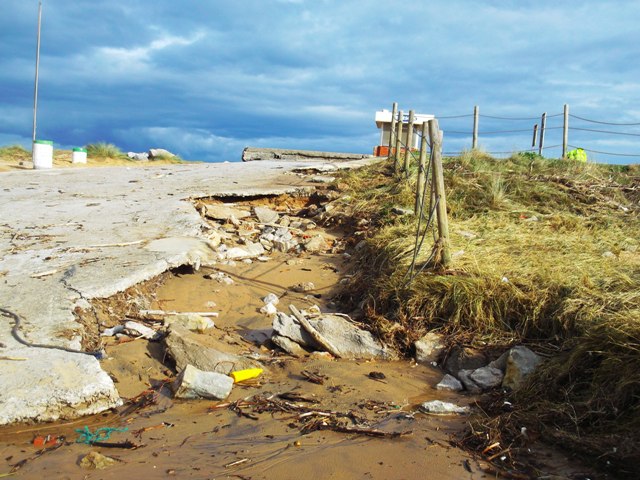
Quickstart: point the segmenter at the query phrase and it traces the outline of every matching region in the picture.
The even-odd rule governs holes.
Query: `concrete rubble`
[[[227,375],[222,374],[210,371],[203,371],[196,368],[191,365],[187,365],[180,373],[172,385],[175,394],[175,398],[188,399],[195,399],[200,398],[220,400],[227,398],[231,391],[234,383],[233,379]]]
[[[77,307],[88,309],[90,299],[108,297],[178,266],[189,264],[195,268],[221,260],[216,249],[222,237],[216,238],[189,199],[232,196],[277,195],[296,192],[300,188],[291,184],[300,180],[286,172],[313,167],[313,162],[256,162],[246,163],[163,165],[146,168],[111,167],[19,171],[0,173],[0,305],[21,318],[20,334],[28,342],[82,351],[84,329],[73,313]],[[0,356],[21,359],[0,362],[0,374],[3,384],[0,394],[0,425],[23,421],[46,421],[97,413],[122,404],[115,385],[94,356],[57,349],[28,347],[17,342],[10,333],[14,322],[11,317],[2,315],[0,319]],[[355,163],[342,162],[338,168],[352,168],[372,160],[366,159]],[[240,221],[235,213],[226,219]]]

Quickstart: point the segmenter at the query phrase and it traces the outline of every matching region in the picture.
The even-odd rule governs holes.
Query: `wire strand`
[[[583,150],[591,153],[595,153],[614,156],[629,157],[640,157],[640,154],[635,154],[617,153],[607,152],[589,149],[583,147],[579,147],[572,145],[568,145],[569,147],[574,148],[579,148]]]
[[[583,128],[573,127],[569,127],[569,130],[586,131],[590,132],[603,133],[618,135],[633,136],[640,137],[640,133],[635,133],[619,132],[603,130],[593,129]]]
[[[607,125],[620,126],[639,126],[640,124],[640,123],[622,123],[610,122],[600,121],[589,119],[575,115],[571,114],[569,114],[570,117],[588,122]]]

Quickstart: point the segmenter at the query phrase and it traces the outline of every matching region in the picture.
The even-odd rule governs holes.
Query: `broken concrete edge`
[[[338,161],[348,161],[374,157],[369,154],[346,153],[318,151],[289,149],[247,147],[243,150],[242,157],[242,162],[272,160],[285,161],[316,160],[325,161],[329,160]]]

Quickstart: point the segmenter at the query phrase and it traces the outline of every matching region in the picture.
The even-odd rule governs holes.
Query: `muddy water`
[[[304,308],[316,303],[324,312],[337,309],[331,300],[348,271],[348,261],[340,254],[289,255],[273,253],[269,261],[215,266],[235,280],[230,286],[204,277],[215,269],[205,268],[193,273],[173,273],[157,291],[151,308],[180,311],[219,311],[215,329],[209,332],[232,353],[261,355],[266,371],[257,381],[236,385],[228,401],[249,399],[258,394],[267,398],[292,391],[314,402],[297,404],[354,415],[378,431],[403,435],[393,438],[375,438],[359,434],[318,430],[302,435],[300,412],[253,412],[250,405],[242,409],[253,417],[240,416],[219,402],[173,400],[167,388],[161,390],[154,403],[124,415],[114,412],[69,422],[32,426],[16,426],[0,429],[0,476],[22,460],[30,459],[13,475],[17,478],[79,478],[102,479],[140,478],[341,479],[471,479],[484,477],[474,459],[448,444],[449,436],[464,427],[462,418],[428,416],[417,411],[418,404],[429,399],[444,399],[463,405],[471,403],[472,398],[438,392],[433,387],[442,377],[436,370],[405,361],[389,362],[333,360],[318,354],[299,359],[275,353],[267,341],[270,335],[271,319],[258,311],[267,292],[280,296],[279,310],[287,311],[289,303]],[[109,338],[106,348],[109,357],[102,364],[115,380],[121,397],[132,398],[173,373],[161,344],[139,340],[119,344]],[[114,432],[109,442],[131,441],[141,447],[134,450],[104,448],[74,443],[82,427],[128,428],[126,432]],[[117,459],[118,463],[104,470],[84,470],[78,465],[81,458],[92,450]],[[30,444],[35,435],[65,435],[68,443],[35,459],[38,449]],[[296,294],[288,287],[303,282],[314,282],[314,291]],[[305,369],[325,378],[323,385],[311,383],[300,373]],[[369,372],[383,372],[385,379],[371,379]]]

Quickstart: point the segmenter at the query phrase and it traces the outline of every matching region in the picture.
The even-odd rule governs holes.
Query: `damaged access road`
[[[307,166],[304,162],[256,162],[245,164],[176,165],[133,169],[118,167],[64,170],[7,172],[0,174],[0,296],[3,313],[0,319],[0,369],[4,387],[0,392],[0,425],[28,421],[49,421],[95,413],[120,405],[120,396],[112,380],[102,369],[98,359],[101,347],[91,340],[99,329],[99,320],[80,322],[75,314],[76,309],[91,309],[90,300],[110,296],[180,265],[205,263],[214,252],[211,242],[203,233],[204,222],[189,199],[208,196],[276,194],[291,192],[306,185],[304,177],[285,173]]]

